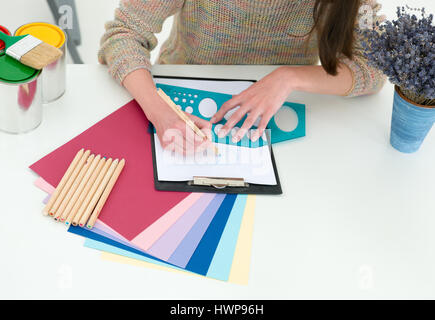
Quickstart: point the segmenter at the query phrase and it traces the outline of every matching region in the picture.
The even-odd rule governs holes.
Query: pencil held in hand
[[[158,89],[158,93],[160,96],[171,108],[186,124],[188,126],[200,137],[205,141],[209,139],[205,133],[200,129],[199,129],[193,121],[181,110],[180,110],[170,98],[170,97],[166,95],[164,91],[160,89]],[[217,156],[219,155],[219,151],[216,145],[214,145],[214,151]]]

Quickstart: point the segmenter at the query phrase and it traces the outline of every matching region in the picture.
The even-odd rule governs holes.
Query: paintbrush
[[[30,35],[12,37],[0,32],[0,38],[5,44],[6,54],[11,57],[19,61],[23,64],[38,70],[40,70],[58,60],[63,55],[62,51]]]

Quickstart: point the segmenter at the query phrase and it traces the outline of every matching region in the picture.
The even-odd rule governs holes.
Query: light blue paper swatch
[[[228,281],[231,270],[236,247],[241,225],[246,206],[247,199],[247,195],[239,195],[234,206],[233,211],[225,228],[218,246],[209,269],[207,275],[212,278],[224,281]]]

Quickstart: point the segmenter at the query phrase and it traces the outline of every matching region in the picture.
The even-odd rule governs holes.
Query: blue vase
[[[405,153],[413,153],[418,151],[424,140],[435,122],[435,107],[431,108],[418,105],[413,103],[408,100],[399,92],[399,89],[396,85],[395,90],[392,118],[390,144],[399,151]]]

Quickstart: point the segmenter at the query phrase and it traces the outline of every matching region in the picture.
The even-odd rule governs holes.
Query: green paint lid
[[[3,82],[13,84],[26,83],[32,80],[38,76],[42,71],[31,68],[8,56],[4,52],[0,54],[0,82]]]

